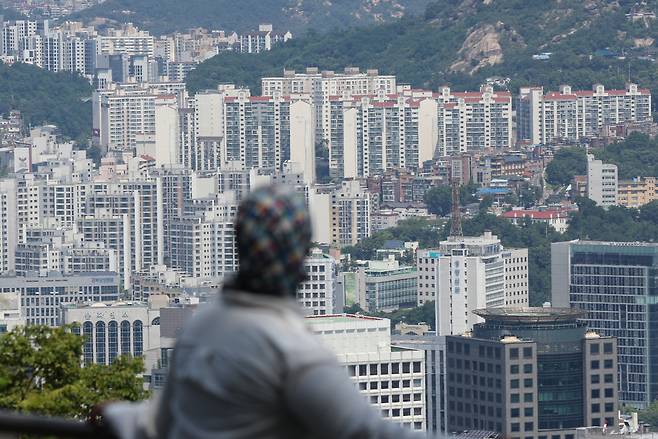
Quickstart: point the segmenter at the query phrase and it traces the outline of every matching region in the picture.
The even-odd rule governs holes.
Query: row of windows
[[[391,374],[410,373],[421,373],[421,362],[416,360],[415,362],[387,363],[378,364],[374,363],[369,365],[363,364],[357,366],[353,365],[348,365],[348,372],[350,376],[357,376],[357,370],[358,372],[358,376],[362,377],[367,376],[375,376]]]

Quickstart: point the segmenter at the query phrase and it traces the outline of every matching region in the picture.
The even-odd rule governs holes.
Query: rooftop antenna
[[[450,238],[463,237],[462,226],[461,222],[460,199],[460,183],[458,179],[453,175],[451,179],[452,195],[452,206],[451,221]]]

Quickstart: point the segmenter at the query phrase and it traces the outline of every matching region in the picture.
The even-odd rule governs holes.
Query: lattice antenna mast
[[[459,180],[453,176],[451,180],[452,192],[452,203],[451,224],[450,237],[463,237],[462,225],[461,221],[460,198],[460,187]]]

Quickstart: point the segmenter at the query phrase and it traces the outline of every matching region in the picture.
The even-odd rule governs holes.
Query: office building
[[[355,385],[380,412],[383,417],[416,431],[424,431],[428,428],[426,424],[425,381],[425,356],[423,351],[391,346],[390,321],[386,319],[343,314],[341,315],[315,316],[306,317],[312,331],[318,335],[327,346],[337,354],[339,362],[347,368],[348,373]]]
[[[587,197],[593,201],[598,205],[604,207],[612,206],[617,204],[618,182],[618,171],[616,165],[604,163],[600,160],[595,159],[592,154],[587,154]]]
[[[135,357],[144,357],[145,370],[150,371],[155,364],[160,353],[160,309],[143,303],[117,302],[109,303],[94,303],[86,305],[67,304],[62,307],[62,324],[74,324],[73,332],[83,336],[85,340],[83,347],[83,360],[85,365],[95,364],[108,365],[113,363],[119,356],[128,355]],[[168,302],[166,296],[163,301]]]
[[[325,254],[318,248],[313,248],[305,261],[305,268],[307,275],[307,279],[299,285],[297,292],[297,299],[309,315],[326,315],[334,313],[336,293],[336,263],[332,256]]]
[[[0,276],[0,288],[3,293],[11,293],[20,294],[21,312],[27,324],[41,324],[51,326],[58,326],[62,324],[61,313],[61,306],[68,303],[80,304],[94,302],[109,302],[119,300],[119,276],[113,272],[100,272],[96,273],[90,273],[66,275],[59,273],[50,273],[46,276]]]
[[[556,306],[570,306],[587,312],[585,318],[589,328],[603,335],[616,337],[619,345],[619,397],[622,404],[642,408],[646,407],[658,398],[658,364],[652,348],[658,341],[658,331],[655,326],[658,307],[654,298],[658,293],[655,280],[658,263],[658,244],[631,242],[572,241],[551,244],[551,267],[552,303]]]
[[[418,278],[416,270],[413,266],[402,265],[392,256],[385,260],[373,260],[367,261],[367,265],[358,269],[356,286],[359,305],[368,312],[391,311],[401,308],[415,307],[417,302],[417,286]]]
[[[484,430],[498,433],[508,438],[559,439],[574,439],[578,427],[613,425],[616,421],[618,406],[616,364],[616,339],[588,331],[583,312],[567,308],[498,308],[474,311],[486,321],[474,325],[472,332],[464,336],[446,336],[447,431]]]
[[[478,316],[472,313],[474,309],[500,307],[509,304],[528,306],[528,272],[527,249],[504,249],[497,236],[486,231],[481,237],[467,237],[453,236],[441,242],[438,249],[419,250],[417,254],[418,280],[418,305],[432,300],[436,301],[437,335],[462,334],[471,330],[473,324],[481,321]]]
[[[0,233],[0,274],[5,274],[15,270],[15,252],[18,241],[18,227],[16,214],[17,208],[17,195],[16,180],[12,179],[2,179],[0,182],[0,220],[2,227],[2,233]]]
[[[558,92],[550,92],[545,94],[542,87],[521,87],[517,105],[517,136],[519,141],[526,141],[532,144],[550,144],[565,141],[575,141],[581,138],[598,137],[604,127],[631,122],[652,122],[651,103],[651,95],[649,89],[641,89],[635,84],[629,83],[625,90],[605,90],[603,85],[597,84],[590,90],[573,90],[569,85],[563,85]]]

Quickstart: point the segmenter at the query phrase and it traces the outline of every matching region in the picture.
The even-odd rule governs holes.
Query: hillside
[[[418,87],[436,87],[445,83],[457,88],[476,88],[485,78],[497,76],[509,77],[511,89],[530,83],[554,87],[566,82],[578,87],[588,87],[595,81],[610,87],[622,87],[627,80],[630,66],[631,79],[658,91],[658,77],[652,57],[657,53],[655,42],[658,38],[658,22],[647,13],[658,12],[658,0],[645,1],[646,6],[636,6],[635,1],[579,0],[439,0],[430,4],[420,19],[404,18],[392,23],[301,38],[262,56],[222,54],[207,61],[191,74],[187,83],[191,90],[213,87],[219,82],[233,82],[257,88],[261,75],[280,74],[283,68],[301,69],[311,64],[324,69],[340,69],[349,65],[378,69],[382,72],[398,75],[400,80]],[[533,54],[551,52],[549,60],[534,60]]]
[[[23,19],[25,18],[22,14],[15,10],[11,8],[5,7],[0,3],[0,17],[1,17],[5,20],[12,20]]]
[[[242,0],[238,2],[231,0],[107,0],[106,2],[73,15],[69,18],[100,23],[125,22],[129,21],[154,33],[158,34],[198,27],[236,31],[249,31],[257,27],[259,23],[272,23],[277,31],[292,30],[295,34],[307,30],[324,31],[339,27],[365,25],[390,21],[409,14],[422,13],[429,0]]]
[[[35,125],[49,123],[57,125],[63,135],[73,139],[82,140],[90,136],[91,129],[91,105],[90,100],[92,89],[88,82],[82,78],[74,76],[66,72],[54,73],[26,64],[16,64],[10,67],[0,63],[0,115],[12,109],[20,110],[26,124]]]

